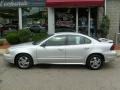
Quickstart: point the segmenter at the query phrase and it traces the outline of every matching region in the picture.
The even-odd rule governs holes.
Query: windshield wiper
[[[37,45],[37,41],[33,41],[32,43],[33,45]]]

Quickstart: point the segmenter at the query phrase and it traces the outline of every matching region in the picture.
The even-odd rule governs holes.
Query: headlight
[[[9,54],[10,52],[7,48],[5,52],[7,54]]]

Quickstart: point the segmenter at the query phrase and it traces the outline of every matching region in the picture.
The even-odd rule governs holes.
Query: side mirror
[[[47,46],[46,45],[46,43],[44,43],[40,46],[43,47]]]

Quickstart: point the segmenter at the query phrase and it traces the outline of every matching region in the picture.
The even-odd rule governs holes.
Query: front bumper
[[[117,56],[117,52],[115,51],[112,51],[105,53],[105,61],[106,63],[111,61],[115,60],[115,59]]]
[[[14,63],[14,57],[10,54],[4,54],[4,59],[5,61],[10,63]]]

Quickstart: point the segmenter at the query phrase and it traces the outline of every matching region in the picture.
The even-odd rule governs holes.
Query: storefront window
[[[74,8],[56,8],[55,11],[55,32],[75,32],[76,17],[76,9]]]
[[[22,9],[23,13],[23,27],[24,29],[28,29],[34,25],[35,26],[39,26],[41,30],[42,28],[43,30],[43,28],[47,30],[48,28],[48,15],[47,8],[43,7],[31,7],[29,8],[24,8]]]
[[[0,8],[0,37],[2,37],[7,33],[9,32],[18,30],[18,9],[16,8]]]

